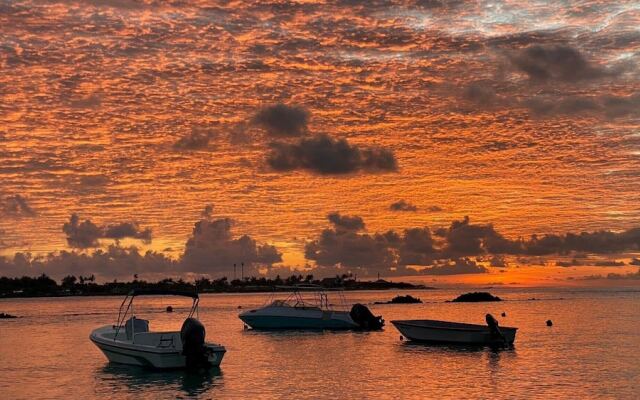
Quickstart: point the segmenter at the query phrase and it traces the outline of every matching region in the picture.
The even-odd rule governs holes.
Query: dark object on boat
[[[502,312],[501,315],[502,317],[506,317],[506,312]]]
[[[498,321],[490,314],[486,314],[485,319],[489,328],[490,333],[491,341],[496,344],[500,343],[505,344],[507,343],[506,339],[502,333],[499,327]]]
[[[376,302],[373,304],[411,304],[422,303],[421,299],[413,297],[414,296],[408,295],[403,296],[401,295],[397,295],[399,296],[395,296],[392,300],[385,302]]]
[[[173,312],[173,307],[170,305],[166,307],[166,312],[169,313]]]
[[[455,299],[451,302],[485,302],[502,301],[502,299],[497,296],[494,296],[487,292],[471,292],[473,293],[468,293],[460,295]]]
[[[3,313],[0,313],[0,319],[13,319],[18,317],[10,314]]]
[[[204,345],[205,341],[205,328],[201,322],[194,318],[186,318],[181,329],[181,338],[183,349],[182,353],[186,358],[186,364],[187,368],[196,368],[202,366],[206,366],[208,363]]]
[[[547,326],[549,327],[553,326],[553,322],[551,320],[547,320],[546,323]]]
[[[364,305],[357,303],[353,305],[353,306],[349,314],[352,320],[359,325],[361,329],[366,330],[380,330],[384,325],[384,319],[380,316],[374,316],[372,312]]]

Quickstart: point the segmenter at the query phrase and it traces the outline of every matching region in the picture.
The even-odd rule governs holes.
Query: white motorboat
[[[462,344],[475,345],[501,345],[505,344],[509,345],[514,344],[517,328],[509,327],[498,327],[496,322],[495,327],[489,321],[489,316],[487,316],[488,325],[481,325],[432,320],[395,320],[390,322],[408,339],[414,341],[432,343]]]
[[[244,323],[254,329],[266,330],[291,329],[302,330],[306,329],[315,330],[340,330],[359,329],[372,330],[381,329],[385,321],[380,317],[375,317],[365,305],[355,304],[350,311],[346,311],[346,303],[341,291],[337,291],[340,304],[338,309],[330,304],[325,289],[315,285],[300,285],[291,287],[277,287],[276,289],[291,291],[285,299],[276,299],[274,294],[267,300],[267,304],[260,308],[243,312],[238,316]]]
[[[116,324],[103,326],[92,331],[89,339],[102,351],[110,362],[150,367],[159,369],[182,368],[196,366],[219,366],[226,351],[225,346],[205,342],[205,328],[196,317],[198,310],[199,297],[197,293],[166,290],[133,290],[125,298],[120,307]],[[149,320],[136,318],[133,308],[133,302],[134,298],[142,295],[173,295],[191,297],[193,301],[190,311],[182,326],[181,331],[163,332],[153,332],[149,330]]]

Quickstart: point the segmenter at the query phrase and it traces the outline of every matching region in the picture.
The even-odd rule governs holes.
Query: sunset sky
[[[640,285],[640,56],[640,6],[635,1],[458,1],[454,0],[232,1],[86,1],[4,1],[0,3],[0,251],[0,275],[95,274],[102,279],[171,276],[230,275],[233,263],[245,262],[246,273],[286,274],[293,268],[320,276],[351,272],[363,277],[401,278],[438,284],[461,283],[543,285]]]

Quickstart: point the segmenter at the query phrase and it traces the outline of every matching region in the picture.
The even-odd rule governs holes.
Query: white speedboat
[[[110,362],[142,366],[163,369],[208,366],[219,366],[226,351],[225,346],[205,342],[205,328],[196,317],[198,310],[199,297],[197,293],[165,290],[133,290],[125,298],[120,307],[116,324],[103,326],[92,331],[90,339],[105,355]],[[149,320],[136,318],[133,308],[133,302],[134,298],[142,295],[173,295],[191,297],[193,301],[190,311],[182,326],[181,331],[163,332],[153,332],[149,330]]]
[[[489,321],[489,317],[487,317],[488,325],[481,325],[432,320],[395,320],[390,322],[408,339],[413,341],[433,343],[479,345],[514,344],[517,328],[510,327],[497,327],[497,322],[494,327]]]
[[[302,329],[321,330],[338,330],[359,329],[374,330],[381,329],[385,321],[380,317],[375,317],[365,305],[355,304],[350,311],[337,309],[329,303],[326,291],[319,286],[311,285],[299,285],[292,287],[277,287],[277,289],[292,290],[285,299],[275,299],[275,294],[270,297],[266,305],[260,308],[243,312],[238,316],[244,323],[254,329],[267,330]],[[337,292],[342,308],[346,308],[346,303],[341,292]]]

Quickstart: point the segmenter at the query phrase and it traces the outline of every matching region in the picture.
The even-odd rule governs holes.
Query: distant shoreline
[[[26,277],[18,278],[12,278],[0,277],[0,299],[7,298],[71,297],[118,296],[124,296],[133,289],[168,289],[197,292],[201,294],[218,293],[266,293],[291,291],[295,285],[312,285],[317,286],[319,290],[335,290],[354,291],[377,290],[434,290],[438,288],[423,285],[404,282],[393,282],[380,279],[373,281],[359,281],[346,276],[316,280],[310,275],[304,279],[300,276],[292,276],[286,279],[246,278],[242,280],[236,279],[229,282],[225,277],[212,281],[203,277],[193,282],[186,282],[180,279],[176,281],[169,278],[156,282],[150,282],[135,280],[128,282],[120,282],[114,281],[101,284],[95,283],[93,277],[78,279],[72,276],[64,278],[60,284],[45,275],[35,278]],[[291,286],[290,290],[281,286]]]

